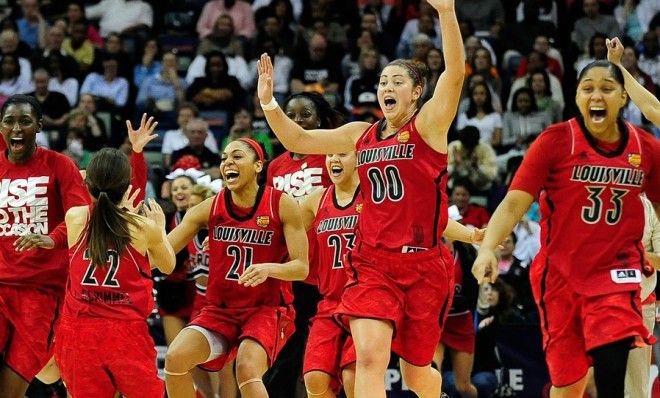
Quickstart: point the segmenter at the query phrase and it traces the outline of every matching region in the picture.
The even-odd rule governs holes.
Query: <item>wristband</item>
[[[276,109],[278,106],[278,104],[274,96],[273,96],[271,100],[266,104],[260,103],[262,110],[266,111],[270,111]]]

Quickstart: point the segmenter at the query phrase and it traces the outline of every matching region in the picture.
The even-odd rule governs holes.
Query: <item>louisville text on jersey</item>
[[[408,160],[413,159],[413,155],[415,144],[399,144],[382,147],[366,149],[358,152],[358,167],[365,164],[376,163],[381,161],[396,160]]]
[[[213,239],[217,241],[228,242],[236,242],[260,245],[270,245],[273,237],[274,231],[259,229],[230,227],[226,226],[216,226],[213,230]]]
[[[0,179],[0,236],[17,236],[31,233],[40,234],[48,234],[48,205],[47,188],[49,181],[49,176],[31,177],[25,179]]]
[[[585,165],[578,165],[573,167],[571,178],[572,181],[586,182],[604,184],[610,184],[640,187],[644,180],[644,171],[640,169]]]
[[[318,234],[329,231],[352,230],[357,223],[358,219],[358,215],[352,215],[350,216],[345,216],[326,219],[320,222],[317,229]]]

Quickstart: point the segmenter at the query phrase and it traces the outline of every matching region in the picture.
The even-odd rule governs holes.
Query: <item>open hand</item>
[[[130,120],[126,120],[126,124],[127,128],[129,141],[131,142],[133,151],[137,153],[142,152],[147,143],[158,137],[154,134],[154,130],[159,123],[155,121],[153,116],[147,120],[147,115],[145,112],[142,116],[139,128],[135,131]]]
[[[132,189],[132,185],[129,185],[128,188],[124,194],[121,202],[119,206],[121,208],[127,209],[130,212],[138,214],[143,204],[143,201],[141,201],[136,205],[134,205],[136,199],[138,195],[141,190],[140,188]]]
[[[265,53],[263,53],[257,62],[258,76],[257,94],[262,104],[268,104],[271,100],[273,96],[273,65],[269,56]]]
[[[166,223],[165,216],[163,211],[159,204],[153,199],[148,199],[148,206],[143,206],[145,216],[155,222],[160,229],[165,229]]]
[[[35,234],[28,234],[19,237],[13,244],[16,251],[25,251],[40,248],[50,249],[54,248],[54,242],[52,238],[47,235]]]

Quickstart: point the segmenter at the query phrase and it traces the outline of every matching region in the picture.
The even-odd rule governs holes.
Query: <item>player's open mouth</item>
[[[233,182],[237,180],[239,176],[239,172],[234,170],[228,170],[224,172],[225,182],[227,183],[229,183]]]
[[[592,107],[589,109],[589,113],[591,121],[595,123],[599,123],[604,121],[606,117],[607,113],[606,109],[603,107]]]
[[[343,167],[342,167],[338,165],[332,165],[330,171],[331,169],[331,172],[332,176],[337,177],[341,175],[343,171]]]
[[[10,143],[9,147],[12,152],[19,151],[23,151],[25,148],[25,142],[24,138],[20,137],[13,137],[11,138],[10,139]]]
[[[384,105],[384,110],[392,110],[396,105],[396,101],[393,97],[389,96],[385,96],[383,101]]]

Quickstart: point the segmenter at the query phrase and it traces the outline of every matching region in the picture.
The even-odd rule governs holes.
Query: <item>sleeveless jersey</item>
[[[358,242],[390,251],[405,252],[422,250],[437,246],[441,236],[446,226],[448,217],[446,188],[447,176],[447,155],[435,151],[422,138],[414,125],[416,115],[392,137],[381,139],[380,132],[384,126],[383,119],[369,127],[356,143],[358,171],[363,199],[363,211],[359,219],[359,226],[357,230]]]
[[[325,166],[325,155],[308,155],[301,159],[293,159],[291,152],[287,151],[270,162],[267,169],[267,180],[266,184],[273,187],[277,190],[284,191],[298,201],[299,201],[315,190],[327,187],[332,184]]]
[[[153,289],[150,266],[148,259],[129,244],[121,255],[113,250],[108,250],[108,261],[107,266],[102,268],[92,265],[86,245],[88,233],[84,233],[76,245],[69,249],[70,259],[70,266],[65,298],[63,308],[63,315],[70,318],[88,317],[107,318],[126,320],[146,320],[154,308]]]
[[[209,278],[206,296],[208,303],[223,308],[247,308],[267,305],[274,306],[292,303],[291,282],[281,281],[270,277],[263,283],[255,287],[246,287],[238,284],[239,278],[250,265],[264,263],[281,263],[287,260],[288,254],[279,213],[280,200],[283,193],[272,188],[262,186],[259,190],[255,205],[246,216],[238,216],[234,210],[230,190],[222,190],[213,201],[209,224],[210,250]]]
[[[609,153],[598,147],[594,139],[587,131],[581,119],[574,119],[549,127],[532,145],[512,183],[510,190],[523,190],[535,196],[542,189],[539,199],[541,214],[541,250],[533,262],[535,272],[559,271],[573,290],[589,296],[638,289],[645,254],[641,241],[644,226],[644,211],[639,194],[646,189],[655,198],[660,190],[660,182],[657,158],[660,154],[655,138],[627,123],[620,123],[621,139],[617,148]]]
[[[318,285],[320,294],[325,298],[340,300],[343,288],[347,280],[347,275],[344,269],[344,255],[354,247],[355,239],[354,230],[357,225],[358,217],[362,209],[362,200],[360,196],[358,187],[351,202],[342,207],[338,204],[336,199],[334,185],[330,185],[322,196],[317,214],[312,225],[316,236],[316,248],[318,256]]]
[[[189,255],[189,268],[192,272],[192,277],[195,279],[197,292],[202,295],[206,295],[206,285],[205,287],[196,282],[199,277],[208,277],[209,269],[209,253],[203,250],[203,243],[208,234],[208,229],[201,229],[192,240],[188,243],[187,248]]]

